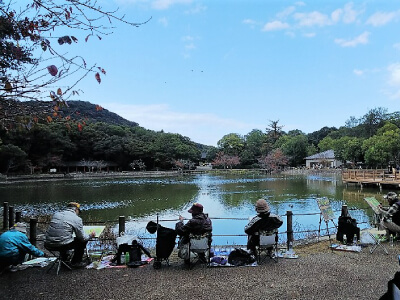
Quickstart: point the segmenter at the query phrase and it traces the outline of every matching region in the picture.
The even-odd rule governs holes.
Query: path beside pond
[[[255,267],[207,268],[199,265],[188,271],[179,260],[173,258],[171,266],[155,270],[150,265],[137,269],[126,269],[81,270],[65,271],[56,276],[53,271],[48,274],[45,269],[33,268],[13,273],[7,273],[0,276],[0,299],[116,299],[238,299],[378,299],[387,290],[387,283],[399,269],[397,255],[400,250],[400,244],[391,247],[386,244],[390,255],[385,255],[379,248],[371,255],[366,247],[359,253],[332,251],[328,249],[329,242],[325,241],[316,244],[299,246],[295,249],[299,259],[280,259],[277,264],[268,259],[261,266]]]

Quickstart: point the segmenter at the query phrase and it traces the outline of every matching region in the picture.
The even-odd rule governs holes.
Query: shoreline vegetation
[[[217,169],[203,170],[184,170],[162,171],[133,171],[111,172],[92,172],[62,173],[29,174],[21,175],[8,175],[0,174],[0,183],[14,183],[24,181],[48,181],[78,179],[121,178],[132,178],[155,177],[167,177],[208,173],[217,175],[226,174],[238,175],[265,174],[269,174],[266,170],[260,169]],[[315,169],[294,168],[272,174],[297,175],[317,175],[340,174],[342,169]]]

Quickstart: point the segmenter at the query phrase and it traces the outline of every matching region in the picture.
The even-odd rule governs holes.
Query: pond
[[[339,175],[277,175],[273,176],[261,175],[227,175],[222,176],[207,174],[162,178],[132,178],[77,180],[7,183],[0,184],[0,199],[7,202],[24,216],[50,215],[64,207],[66,203],[73,201],[81,203],[82,207],[81,215],[84,221],[107,221],[117,224],[119,216],[126,216],[126,232],[141,236],[146,236],[145,227],[148,221],[159,219],[162,226],[173,228],[179,215],[190,218],[188,210],[195,201],[201,203],[213,222],[214,244],[246,244],[243,229],[249,218],[255,215],[254,204],[258,198],[264,198],[270,203],[272,213],[281,215],[284,221],[280,231],[286,231],[286,212],[293,211],[294,231],[318,230],[320,218],[316,197],[328,197],[337,218],[340,214],[341,206],[346,203],[351,210],[351,215],[356,218],[362,228],[368,225],[372,212],[362,198],[372,196],[380,200],[382,196],[378,188],[361,190],[357,187],[344,188]],[[295,234],[295,238],[304,238],[304,234]],[[285,240],[286,236],[281,234],[280,241]],[[326,224],[322,221],[322,229],[326,229]]]

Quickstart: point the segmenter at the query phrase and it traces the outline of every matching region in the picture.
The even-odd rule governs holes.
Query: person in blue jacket
[[[45,254],[30,243],[26,235],[27,230],[26,223],[18,222],[9,230],[0,235],[0,271],[6,268],[11,265],[17,265],[22,263],[25,259],[26,254],[30,254],[37,257],[43,257]]]

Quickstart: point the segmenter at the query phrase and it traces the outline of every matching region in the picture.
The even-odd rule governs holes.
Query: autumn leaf
[[[78,122],[78,125],[77,126],[79,131],[82,131],[83,127],[80,122],[79,124]]]
[[[62,96],[62,92],[61,88],[58,88],[57,91],[57,95]]]
[[[54,65],[49,66],[47,67],[48,71],[52,76],[56,76],[58,72],[58,70],[56,66]]]
[[[41,42],[41,47],[43,51],[46,51],[47,49],[47,43],[44,41]]]
[[[58,113],[57,112],[53,112],[53,117],[57,117],[58,115]]]
[[[89,38],[90,35],[89,35],[85,38],[85,42],[87,42]]]
[[[106,75],[106,72],[103,68],[99,67],[98,68],[101,72],[102,73],[105,75]]]
[[[53,120],[50,116],[46,116],[48,117],[46,118],[48,123],[52,122]]]
[[[99,73],[97,72],[95,75],[95,77],[98,83],[100,84],[101,82],[101,78]]]
[[[8,80],[5,84],[5,89],[7,92],[11,92],[12,90],[12,86],[10,82]]]
[[[71,117],[69,114],[68,116],[64,118],[68,121],[72,118]]]
[[[96,105],[96,111],[100,111],[104,109],[99,105]]]
[[[58,111],[59,109],[59,107],[58,106],[54,106],[53,110],[54,108],[54,111]]]
[[[76,37],[72,36],[71,35],[71,39],[76,43],[78,42],[78,39]]]

